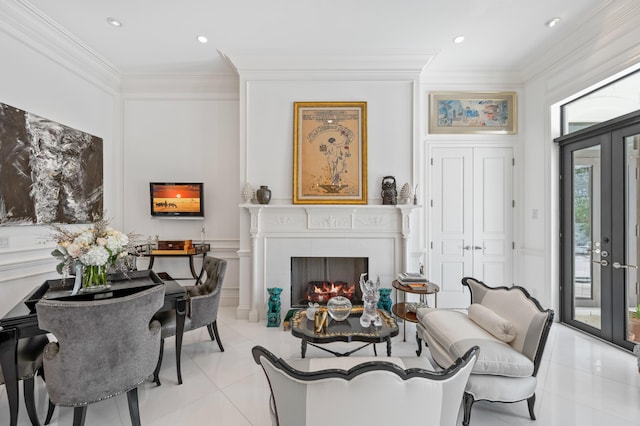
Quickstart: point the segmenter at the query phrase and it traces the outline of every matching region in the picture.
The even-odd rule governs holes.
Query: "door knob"
[[[475,249],[473,250],[483,250],[484,248],[485,247],[477,246],[472,247]]]
[[[609,262],[605,259],[601,260],[592,260],[592,263],[596,264],[600,264],[601,266],[605,266],[605,267],[609,265]],[[615,268],[615,263],[614,266]]]
[[[469,245],[467,245],[463,247],[463,250],[470,250],[473,248]]]
[[[638,269],[638,267],[634,265],[628,265],[620,264],[619,262],[615,262],[611,265],[616,269]]]

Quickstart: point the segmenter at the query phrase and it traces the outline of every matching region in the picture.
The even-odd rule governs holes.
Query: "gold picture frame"
[[[517,96],[515,92],[431,92],[429,103],[429,133],[438,134],[517,134]]]
[[[293,204],[367,204],[367,102],[294,102],[294,131]]]

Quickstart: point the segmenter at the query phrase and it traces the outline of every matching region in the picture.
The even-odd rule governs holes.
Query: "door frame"
[[[602,150],[601,163],[601,176],[611,176],[603,179],[601,190],[601,205],[610,207],[601,209],[602,224],[608,224],[608,229],[601,228],[601,235],[610,236],[611,241],[602,245],[602,250],[607,250],[610,254],[608,258],[610,264],[616,261],[624,263],[626,247],[624,238],[612,238],[615,234],[625,236],[625,208],[612,211],[611,205],[624,205],[625,189],[619,182],[625,182],[625,167],[614,167],[613,162],[615,158],[625,158],[624,137],[640,133],[640,111],[631,113],[555,139],[554,141],[559,147],[560,186],[559,197],[560,215],[559,222],[560,226],[559,275],[560,321],[625,349],[631,350],[634,344],[626,340],[626,317],[622,315],[615,315],[615,309],[624,309],[626,316],[626,281],[624,291],[615,290],[616,282],[625,281],[624,269],[615,269],[608,265],[605,273],[601,274],[601,326],[599,330],[584,323],[573,319],[573,250],[572,181],[571,176],[565,176],[565,171],[572,170],[572,154],[574,150],[598,144],[609,144],[611,149]]]

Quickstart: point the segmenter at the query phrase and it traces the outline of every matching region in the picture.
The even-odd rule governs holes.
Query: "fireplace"
[[[305,307],[310,302],[325,304],[331,297],[342,296],[350,299],[353,304],[361,304],[362,294],[359,284],[360,274],[368,272],[368,258],[364,257],[291,257],[291,307]]]

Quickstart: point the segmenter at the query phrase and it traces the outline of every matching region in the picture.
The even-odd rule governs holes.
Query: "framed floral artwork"
[[[367,106],[366,102],[294,102],[294,141],[293,204],[367,204]]]
[[[517,134],[517,97],[515,92],[431,92],[430,96],[429,109],[429,133],[436,134],[440,133],[459,134],[468,133],[479,134],[483,133],[494,134]]]

